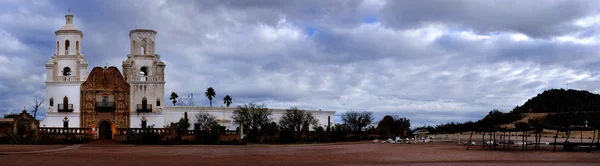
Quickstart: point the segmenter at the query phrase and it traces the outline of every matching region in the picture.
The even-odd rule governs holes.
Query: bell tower
[[[55,32],[56,38],[56,50],[50,61],[46,64],[47,72],[47,82],[79,82],[80,85],[84,81],[88,71],[88,62],[84,60],[84,56],[81,52],[82,46],[81,48],[83,33],[73,24],[74,20],[74,17],[70,12],[65,15],[65,24],[60,29]]]
[[[78,114],[80,111],[80,89],[81,85],[86,79],[88,75],[88,62],[85,60],[81,50],[83,34],[74,24],[74,15],[69,12],[65,16],[65,21],[63,26],[55,32],[56,39],[54,44],[56,48],[49,61],[45,64],[46,68],[46,102],[46,118],[44,121],[46,127],[62,127],[64,118],[69,118],[74,125],[69,125],[69,127],[78,127]]]
[[[123,74],[126,80],[131,85],[130,92],[131,112],[146,113],[161,112],[164,104],[164,70],[166,65],[160,60],[160,55],[155,53],[155,37],[157,33],[156,31],[147,29],[136,29],[130,31],[130,52],[125,61],[123,61]]]

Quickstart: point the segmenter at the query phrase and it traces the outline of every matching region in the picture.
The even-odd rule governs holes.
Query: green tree
[[[176,92],[172,92],[170,97],[170,101],[171,99],[174,106],[175,106],[177,102],[177,98],[179,97]]]
[[[393,128],[394,124],[394,119],[389,115],[385,116],[384,117],[381,121],[380,120],[377,126],[377,130],[381,136],[385,135],[385,137],[392,137],[392,133],[394,132],[392,128]]]
[[[262,132],[261,132],[263,136],[273,136],[277,134],[278,130],[279,127],[277,123],[273,122],[269,123],[266,123],[264,124],[260,127]]]
[[[18,116],[18,114],[14,113],[7,113],[9,114],[4,114],[3,117],[6,118],[14,118]]]
[[[209,130],[215,126],[218,126],[218,124],[215,116],[209,113],[205,112],[202,112],[195,115],[196,118],[200,128],[200,130]]]
[[[362,111],[361,112],[355,111],[347,111],[349,112],[342,113],[342,121],[346,124],[347,124],[349,128],[353,131],[360,131],[365,127],[370,124],[371,124],[374,118],[372,112]]]
[[[232,102],[232,98],[228,95],[226,95],[223,100],[224,100],[224,105],[225,103],[228,108],[230,106]]]
[[[190,126],[189,119],[186,118],[182,118],[175,124],[176,130],[180,131],[184,131],[188,130],[188,129]]]
[[[255,136],[256,140],[258,140],[260,130],[260,126],[272,122],[268,117],[272,115],[272,111],[267,108],[264,104],[260,105],[249,103],[241,106],[237,106],[233,113],[232,119],[238,124],[249,130],[251,132],[248,134]]]
[[[205,93],[205,96],[209,99],[211,108],[212,106],[212,99],[214,98],[216,94],[215,90],[211,87],[207,88],[207,89]]]
[[[284,114],[281,118],[279,124],[282,127],[289,130],[294,131],[300,131],[304,128],[308,128],[312,125],[318,125],[318,119],[317,119],[313,116],[311,112],[306,111],[299,109],[295,107],[293,107],[286,110]]]

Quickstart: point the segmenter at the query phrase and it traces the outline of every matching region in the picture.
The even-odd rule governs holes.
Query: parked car
[[[392,144],[396,143],[397,142],[390,138],[385,142]]]
[[[498,143],[493,141],[488,141],[484,144],[487,145],[498,145]]]

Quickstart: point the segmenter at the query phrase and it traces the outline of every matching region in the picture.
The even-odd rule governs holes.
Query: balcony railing
[[[137,104],[137,108],[136,111],[139,112],[152,112],[152,105],[150,104]]]
[[[155,82],[164,81],[158,76],[132,76],[134,77],[130,77],[129,76],[128,81],[144,81]]]
[[[54,81],[59,82],[66,82],[81,81],[79,76],[54,76]]]
[[[65,105],[63,104],[58,104],[58,112],[73,112],[73,104],[68,104],[66,108],[65,109]]]
[[[114,112],[116,110],[115,103],[113,102],[106,102],[108,103],[100,102],[96,102],[95,105],[95,111],[98,112]]]

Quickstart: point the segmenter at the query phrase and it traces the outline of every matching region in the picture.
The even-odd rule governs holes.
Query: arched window
[[[79,41],[76,41],[76,49],[77,53],[81,52],[79,50]]]
[[[63,70],[63,76],[70,76],[71,74],[71,69],[69,67],[65,67]]]
[[[143,45],[141,48],[141,55],[145,55],[145,47]]]
[[[53,100],[52,96],[49,100],[49,105],[52,106],[53,106],[54,102],[54,98]]]
[[[156,106],[160,106],[160,99],[158,98],[157,97]]]
[[[69,55],[69,52],[70,42],[71,41],[67,40],[65,42],[65,55]]]
[[[59,49],[59,41],[57,41],[56,44],[56,52],[58,55]]]
[[[145,67],[141,67],[140,72],[141,75],[144,76],[148,76],[148,68],[144,66]]]

